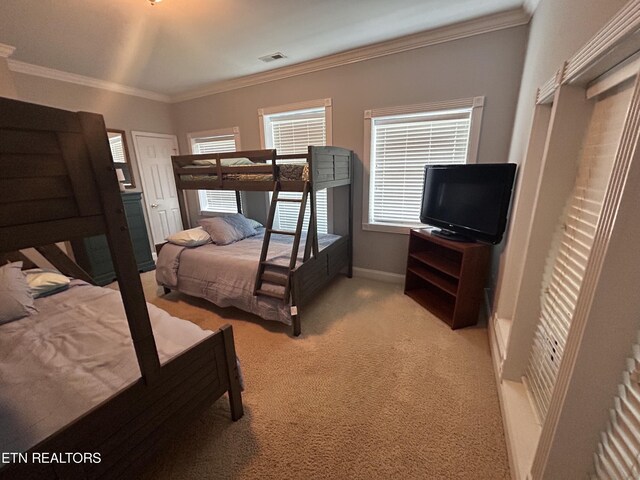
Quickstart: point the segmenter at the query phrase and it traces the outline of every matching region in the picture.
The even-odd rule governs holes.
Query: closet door
[[[547,257],[547,264],[540,295],[541,309],[537,324],[525,377],[539,417],[542,422],[546,416],[572,321],[603,204],[633,89],[631,82],[627,82],[600,95],[596,100],[579,159],[576,181],[557,228],[553,244]],[[568,162],[576,160],[567,158]]]

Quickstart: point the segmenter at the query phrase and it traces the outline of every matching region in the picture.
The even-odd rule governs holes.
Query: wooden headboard
[[[119,198],[119,191],[103,120],[99,114],[75,113],[8,99],[0,98],[0,251],[8,251],[80,237],[104,233],[108,230],[102,204],[116,205]]]
[[[53,243],[105,233],[108,242],[141,372],[147,381],[153,381],[159,374],[160,366],[129,233],[103,117],[99,114],[80,112],[76,113],[0,97],[0,253],[7,255],[22,249],[35,247],[53,263],[55,258],[67,267],[73,262],[61,250],[52,248]]]

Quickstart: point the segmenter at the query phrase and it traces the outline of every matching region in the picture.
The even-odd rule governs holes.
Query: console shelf
[[[458,242],[436,237],[426,230],[413,229],[410,233],[410,238],[405,283],[405,293],[446,323],[453,329],[459,328],[476,324],[483,295],[483,289],[488,271],[491,247],[480,243]]]

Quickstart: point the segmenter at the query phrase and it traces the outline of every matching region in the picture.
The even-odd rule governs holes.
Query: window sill
[[[411,229],[425,227],[424,225],[407,226],[403,226],[387,224],[379,224],[363,223],[362,226],[363,230],[368,231],[373,231],[387,233],[391,233],[407,235],[409,234]]]

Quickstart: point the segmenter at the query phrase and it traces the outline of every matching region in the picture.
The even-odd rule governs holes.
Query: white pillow
[[[67,289],[70,283],[70,279],[56,270],[50,269],[42,269],[38,268],[25,271],[27,282],[29,285],[33,298],[38,298],[54,294]]]
[[[33,305],[33,298],[25,275],[21,270],[23,263],[22,261],[8,264],[0,267],[0,324],[7,323],[24,317],[36,311]]]
[[[186,230],[175,233],[166,238],[167,241],[176,245],[188,247],[196,247],[211,242],[211,236],[201,227],[198,227]]]

